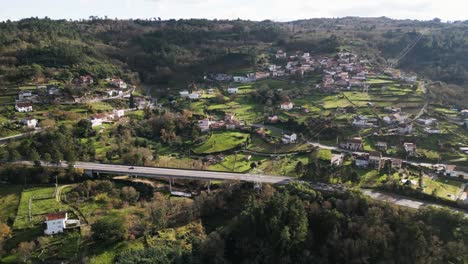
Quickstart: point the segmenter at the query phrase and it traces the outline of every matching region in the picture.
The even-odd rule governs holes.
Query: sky
[[[445,21],[468,20],[468,0],[462,0],[314,0],[167,0],[0,0],[0,21],[11,20],[33,17],[48,17],[54,19],[72,19],[77,20],[94,16],[125,19],[132,18],[151,18],[160,17],[161,19],[182,18],[235,19],[263,20],[268,19],[279,21],[287,21],[312,18],[356,16],[367,17],[377,17],[384,16],[397,19],[408,19],[429,20],[437,17]]]

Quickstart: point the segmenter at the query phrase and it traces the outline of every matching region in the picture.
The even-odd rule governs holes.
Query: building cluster
[[[111,122],[115,121],[119,119],[125,115],[125,110],[120,109],[122,110],[113,110],[112,112],[95,114],[88,119],[91,121],[92,127],[99,126],[100,126],[104,123]]]
[[[207,118],[200,120],[199,120],[197,124],[202,132],[206,132],[214,130],[220,130],[224,129],[229,130],[241,129],[245,126],[244,122],[239,120],[235,115],[231,114],[226,114],[224,118],[220,120],[215,120],[212,118]]]

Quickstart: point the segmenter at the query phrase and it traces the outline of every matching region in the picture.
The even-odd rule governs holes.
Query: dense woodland
[[[93,17],[88,20],[72,21],[30,18],[15,22],[8,21],[0,23],[0,82],[4,85],[15,84],[47,78],[69,80],[72,75],[87,74],[102,78],[117,74],[135,84],[142,82],[153,85],[168,85],[198,80],[207,72],[223,72],[244,67],[256,68],[261,62],[260,54],[269,49],[283,48],[290,52],[301,50],[321,54],[343,49],[350,50],[382,63],[387,59],[394,59],[407,46],[422,34],[421,39],[416,46],[400,63],[401,68],[418,73],[443,84],[433,89],[447,99],[454,96],[466,94],[468,75],[468,65],[465,59],[468,55],[467,36],[467,22],[442,23],[436,19],[431,21],[393,20],[385,18],[361,18],[317,19],[280,23],[270,21],[254,22],[250,21],[202,20],[112,20]]]

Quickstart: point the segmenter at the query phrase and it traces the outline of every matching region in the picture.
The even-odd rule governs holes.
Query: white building
[[[412,143],[405,142],[403,146],[404,146],[404,149],[406,153],[410,156],[416,155],[416,144]]]
[[[102,125],[103,122],[107,121],[107,115],[103,113],[99,114],[97,114],[91,117],[90,120],[92,124],[92,127],[98,126]]]
[[[289,110],[293,109],[294,105],[293,104],[290,100],[286,100],[288,101],[283,101],[285,102],[281,103],[280,108],[283,110]]]
[[[437,119],[433,118],[428,118],[426,119],[420,118],[416,120],[418,121],[418,122],[426,126],[428,126],[433,125],[438,123]]]
[[[229,94],[237,94],[238,92],[238,87],[229,87],[227,91],[228,91]]]
[[[409,124],[399,124],[398,127],[398,133],[403,135],[406,134],[410,134],[412,132],[413,128],[411,123]]]
[[[114,110],[113,113],[114,118],[119,118],[125,115],[125,110],[121,109],[117,110]]]
[[[297,139],[297,134],[294,133],[290,135],[285,134],[284,136],[283,134],[282,142],[285,144],[289,144],[296,143]]]
[[[192,93],[188,95],[189,99],[194,100],[199,99],[200,98],[200,94],[196,93]]]
[[[182,98],[189,97],[189,92],[186,90],[180,92],[179,93]]]
[[[46,218],[45,222],[47,226],[46,230],[44,232],[45,234],[50,235],[60,233],[62,233],[66,227],[66,221],[68,220],[68,216],[66,212],[59,212],[57,213],[52,213],[47,215]]]
[[[425,130],[424,131],[429,134],[440,134],[441,132],[442,131],[438,128],[427,127],[423,129]]]
[[[29,91],[21,91],[20,93],[19,91],[18,98],[20,100],[28,100],[32,97],[32,93]]]
[[[26,127],[31,128],[35,128],[37,126],[38,120],[36,119],[23,119],[22,122]]]
[[[213,121],[209,119],[198,120],[198,125],[201,130],[201,132],[208,132],[210,129],[211,124],[217,123],[215,122],[217,121]]]
[[[334,165],[338,167],[343,165],[344,158],[344,154],[332,154],[331,163],[331,165]]]
[[[16,111],[21,112],[29,112],[33,111],[32,103],[30,102],[17,102],[15,105],[15,107]]]
[[[114,78],[116,79],[112,78],[114,79],[110,79],[110,84],[121,89],[127,89],[128,86],[127,85],[123,80],[119,78]]]

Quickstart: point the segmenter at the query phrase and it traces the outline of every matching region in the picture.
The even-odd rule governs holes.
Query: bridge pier
[[[172,181],[173,181],[172,177],[168,177],[169,181],[169,189],[172,194]]]
[[[210,188],[211,184],[211,180],[209,180],[208,183],[207,190],[209,194],[211,192]]]

